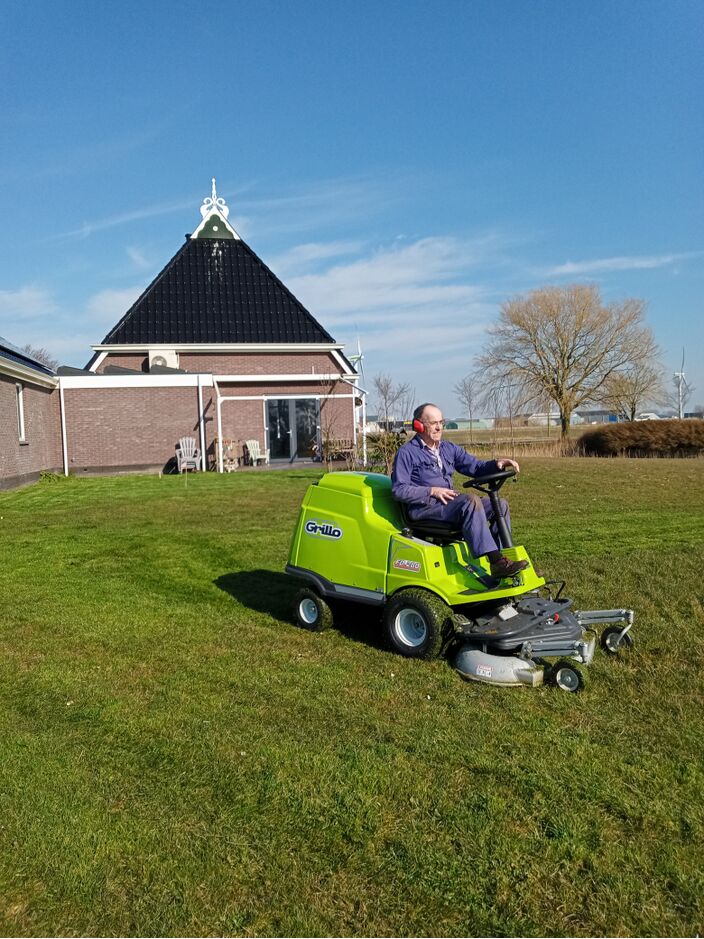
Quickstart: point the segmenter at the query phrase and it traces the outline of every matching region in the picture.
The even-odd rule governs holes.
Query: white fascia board
[[[349,367],[343,356],[340,352],[336,350],[332,350],[332,355],[341,367],[346,375],[358,377],[359,373]]]
[[[59,377],[60,386],[65,389],[90,388],[94,389],[119,388],[193,387],[198,387],[200,377],[200,385],[204,387],[213,385],[212,374],[199,373],[179,375],[117,375],[63,376]]]
[[[101,352],[96,360],[91,367],[89,371],[96,373],[99,366],[105,358],[107,354],[106,352]]]
[[[5,375],[13,379],[19,379],[24,382],[36,384],[45,387],[56,388],[58,384],[57,376],[45,375],[11,360],[6,359],[0,355],[0,374]]]
[[[260,401],[289,399],[300,400],[343,399],[353,399],[357,396],[353,394],[313,394],[302,392],[295,394],[282,394],[274,392],[268,394],[252,395],[221,395],[219,401]]]
[[[342,381],[344,377],[337,373],[314,373],[292,374],[279,374],[273,373],[264,375],[260,374],[246,375],[242,374],[224,375],[218,374],[216,377],[219,383],[288,382],[308,382],[335,381]]]
[[[121,344],[107,345],[97,344],[90,347],[94,352],[140,352],[145,354],[149,351],[174,350],[181,352],[196,352],[200,353],[219,352],[237,352],[250,353],[263,352],[267,353],[276,352],[333,352],[344,349],[344,345],[333,343],[221,343],[213,344],[175,343]]]

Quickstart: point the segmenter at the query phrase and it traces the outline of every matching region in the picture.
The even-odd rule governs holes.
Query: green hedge
[[[704,452],[704,419],[671,419],[607,424],[585,433],[580,442],[586,455],[611,456],[695,456]]]

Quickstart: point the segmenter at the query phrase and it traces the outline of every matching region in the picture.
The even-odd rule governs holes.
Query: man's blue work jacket
[[[442,470],[439,466],[433,454],[423,443],[419,434],[399,448],[395,458],[391,477],[392,483],[392,494],[396,500],[410,505],[423,506],[432,504],[438,500],[431,496],[430,491],[432,487],[453,488],[452,478],[455,470],[467,476],[476,476],[495,472],[499,469],[495,460],[483,461],[468,453],[462,448],[448,441],[443,440],[439,443]]]

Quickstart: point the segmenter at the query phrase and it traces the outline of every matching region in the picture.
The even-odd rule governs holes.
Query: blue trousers
[[[438,500],[434,500],[430,505],[408,507],[411,520],[434,519],[450,522],[461,527],[463,535],[475,559],[490,552],[500,550],[499,545],[498,532],[489,498],[470,493],[460,495],[444,505]],[[500,499],[501,511],[510,532],[510,514],[506,500]]]

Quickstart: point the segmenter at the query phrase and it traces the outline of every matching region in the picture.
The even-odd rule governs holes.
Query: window
[[[16,383],[17,407],[18,435],[20,444],[26,442],[25,426],[24,407],[23,392],[24,390],[22,384]]]

